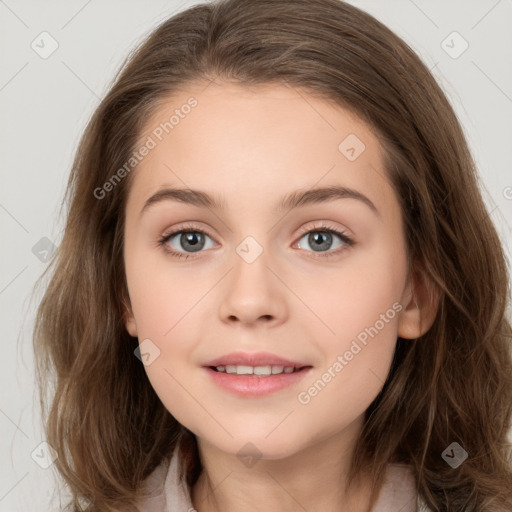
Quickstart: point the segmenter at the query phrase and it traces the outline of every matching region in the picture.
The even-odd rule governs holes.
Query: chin
[[[279,460],[284,459],[293,455],[302,448],[299,442],[294,442],[293,438],[290,437],[288,432],[285,436],[276,434],[272,434],[267,438],[268,430],[255,436],[248,435],[247,430],[244,435],[234,435],[234,437],[229,439],[224,438],[222,440],[209,440],[208,442],[215,445],[218,449],[239,458],[243,461],[246,458],[250,458],[265,460]]]

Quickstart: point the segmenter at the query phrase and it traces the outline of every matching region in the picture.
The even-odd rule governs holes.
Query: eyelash
[[[208,236],[213,239],[213,237],[206,231],[193,225],[185,225],[170,233],[166,234],[159,238],[158,245],[160,247],[173,258],[183,259],[187,259],[193,256],[192,254],[188,253],[175,251],[168,248],[167,243],[171,238],[178,234],[189,233],[195,233],[197,232]],[[344,231],[339,231],[323,224],[312,228],[302,228],[299,236],[299,240],[306,234],[313,232],[325,232],[336,235],[342,240],[346,246],[333,251],[329,251],[317,253],[315,257],[322,258],[327,258],[335,256],[340,252],[346,249],[346,247],[352,247],[355,243],[353,239],[346,235]]]

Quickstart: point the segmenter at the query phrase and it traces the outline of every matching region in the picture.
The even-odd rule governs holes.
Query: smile
[[[301,369],[291,366],[273,365],[259,366],[237,365],[229,365],[223,366],[211,367],[218,372],[230,374],[243,375],[266,376],[284,374],[282,373],[289,374],[300,370]]]

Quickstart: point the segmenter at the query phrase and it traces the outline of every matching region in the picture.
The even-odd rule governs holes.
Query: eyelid
[[[192,221],[188,221],[190,222],[185,222],[177,225],[172,228],[165,230],[161,236],[162,238],[167,237],[171,235],[176,234],[182,231],[196,231],[201,232],[207,234],[210,238],[214,238],[210,231],[206,228],[197,224]]]
[[[343,234],[352,239],[352,236],[347,228],[343,227],[338,227],[333,224],[329,221],[325,220],[318,220],[316,221],[311,221],[315,224],[312,226],[311,224],[307,224],[301,227],[299,231],[299,237],[311,231],[325,229],[329,229]]]

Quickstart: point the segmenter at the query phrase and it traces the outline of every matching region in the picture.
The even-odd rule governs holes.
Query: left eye
[[[320,256],[330,256],[334,254],[338,254],[344,247],[353,245],[352,239],[342,232],[326,227],[321,228],[316,228],[307,232],[300,239],[299,244],[303,239],[313,248],[313,252],[318,253],[328,253],[326,254],[320,254]],[[332,247],[334,238],[339,238],[338,247]]]

